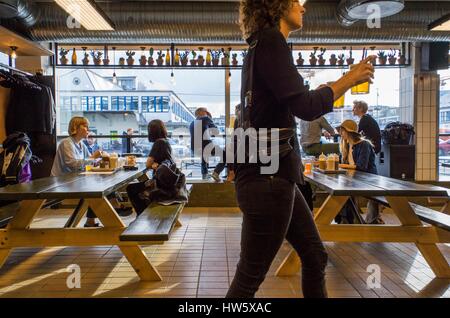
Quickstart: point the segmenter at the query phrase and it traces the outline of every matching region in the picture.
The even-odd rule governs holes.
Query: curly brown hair
[[[240,0],[240,24],[244,39],[248,38],[253,33],[264,28],[279,26],[281,18],[289,11],[296,0]]]

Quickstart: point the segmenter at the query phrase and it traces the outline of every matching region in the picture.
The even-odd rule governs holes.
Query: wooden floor
[[[120,252],[117,247],[103,246],[84,248],[67,247],[38,249],[15,249],[0,272],[0,297],[186,297],[223,297],[233,276],[239,255],[241,217],[239,212],[232,208],[215,209],[201,208],[186,208],[182,215],[183,226],[176,229],[170,241],[162,245],[144,247],[145,251],[165,279],[161,282],[140,282],[136,274]],[[413,244],[365,243],[325,243],[330,257],[327,269],[327,285],[330,297],[450,297],[450,279],[437,279]],[[300,275],[289,277],[274,277],[274,271],[289,251],[289,246],[285,243],[279,252],[264,283],[258,293],[257,297],[301,297]],[[46,227],[61,226],[66,221],[69,210],[44,210],[38,217],[32,227]],[[66,268],[72,264],[78,264],[81,269],[81,289],[69,289],[66,283],[69,273]],[[369,264],[377,264],[381,269],[381,288],[367,289],[366,281],[370,274],[366,270]],[[450,258],[450,244],[440,245],[448,260]],[[395,224],[394,217],[385,211],[384,219]],[[127,217],[125,221],[130,222],[134,217]]]

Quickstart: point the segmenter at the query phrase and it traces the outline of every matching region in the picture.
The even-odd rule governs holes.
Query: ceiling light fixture
[[[12,59],[16,59],[17,57],[17,52],[16,54],[17,48],[18,47],[14,46],[9,47],[11,48],[11,52],[10,56]]]
[[[117,85],[118,82],[117,77],[115,71],[115,55],[116,47],[112,47],[113,51],[113,72],[112,83],[116,85]]]
[[[110,31],[114,30],[114,24],[106,14],[96,5],[95,1],[91,0],[55,0],[57,4],[61,7],[72,17],[88,30],[101,31]]]
[[[170,80],[172,85],[175,86],[176,86],[176,82],[173,68],[171,74],[171,78]]]

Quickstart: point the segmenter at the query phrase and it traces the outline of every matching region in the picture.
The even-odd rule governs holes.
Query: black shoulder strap
[[[240,126],[245,129],[251,127],[250,118],[250,114],[251,108],[253,104],[253,93],[254,75],[254,71],[255,57],[256,47],[258,43],[258,39],[256,39],[249,45],[248,55],[249,59],[248,64],[249,62],[248,76],[246,89],[247,89],[244,96],[244,100],[241,101],[239,119]]]

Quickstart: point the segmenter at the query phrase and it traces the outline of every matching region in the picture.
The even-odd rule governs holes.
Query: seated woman
[[[101,157],[101,150],[96,150],[92,155],[89,151],[84,142],[81,142],[89,135],[89,121],[83,117],[73,117],[69,123],[68,130],[69,136],[61,141],[58,146],[51,172],[51,176],[60,176],[65,174],[84,171],[86,165],[94,164],[94,160]],[[96,216],[90,208],[87,213],[87,219],[85,227],[92,227],[98,225],[95,221]]]
[[[345,120],[337,129],[341,136],[341,144],[342,162],[344,163],[339,166],[346,169],[353,169],[374,174],[377,174],[377,169],[375,163],[375,153],[373,144],[358,133],[358,127],[356,122],[352,120]],[[384,224],[379,215],[378,203],[369,199],[367,208],[368,212],[366,219],[366,223],[377,224]],[[348,205],[343,209],[348,211]],[[346,216],[348,222],[348,212]]]
[[[172,156],[172,149],[167,138],[167,131],[164,123],[160,120],[152,120],[148,125],[148,139],[153,145],[146,163],[146,168],[155,170],[153,179],[145,182],[134,183],[127,185],[127,191],[129,199],[138,215],[140,215],[148,206],[152,201],[171,200],[178,202],[187,200],[187,196],[185,193],[185,177],[177,168]]]

